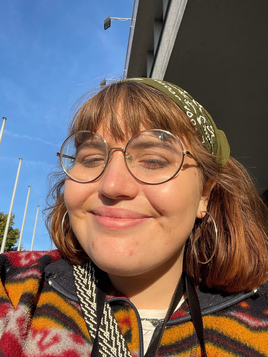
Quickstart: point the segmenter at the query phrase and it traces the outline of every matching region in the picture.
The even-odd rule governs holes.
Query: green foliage
[[[5,246],[5,252],[8,251],[13,251],[17,250],[17,247],[15,247],[15,243],[16,244],[20,234],[19,229],[15,228],[13,228],[15,215],[13,214],[12,214],[10,219],[10,223],[8,231],[7,238]],[[8,215],[3,213],[4,212],[0,212],[0,247],[1,247],[4,234]]]

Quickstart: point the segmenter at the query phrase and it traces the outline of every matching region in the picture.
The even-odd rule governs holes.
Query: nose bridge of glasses
[[[125,149],[122,147],[111,147],[110,149],[109,147],[108,153],[108,157],[112,151],[122,151],[124,155],[125,153]]]
[[[123,155],[125,155],[125,149],[122,147],[112,147],[110,148],[109,148],[107,157],[107,161],[110,161],[112,157],[112,153],[116,151],[122,151]]]

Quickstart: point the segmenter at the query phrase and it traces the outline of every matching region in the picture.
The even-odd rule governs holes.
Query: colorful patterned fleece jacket
[[[11,252],[0,255],[1,282],[0,287],[0,357],[90,357],[92,348],[92,337],[95,331],[88,331],[76,293],[72,267],[61,257],[57,250],[49,252]],[[203,319],[205,344],[208,357],[217,356],[268,356],[268,284],[264,284],[256,292],[231,295],[223,295],[210,291],[197,291],[202,311]],[[178,310],[174,312],[166,327],[157,356],[201,356],[200,346],[189,313],[187,301]],[[123,296],[108,296],[107,300],[113,315],[113,320],[128,350],[128,355],[143,357],[143,345],[141,333],[141,324],[137,311],[131,302]],[[115,345],[102,355],[117,357],[121,356]],[[94,298],[94,289],[87,292]],[[110,332],[110,322],[108,317],[106,323]],[[92,319],[89,313],[87,318]]]

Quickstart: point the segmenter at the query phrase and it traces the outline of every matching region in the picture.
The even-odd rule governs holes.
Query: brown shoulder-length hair
[[[120,141],[137,133],[143,128],[155,128],[167,130],[189,144],[193,155],[197,158],[201,175],[203,182],[210,179],[216,182],[208,204],[208,211],[213,217],[216,223],[219,237],[215,239],[214,225],[211,219],[201,220],[197,218],[193,231],[186,244],[184,262],[184,270],[193,277],[195,283],[209,287],[230,292],[253,289],[267,280],[268,258],[268,242],[267,209],[259,196],[249,175],[243,166],[231,157],[223,168],[217,164],[214,157],[204,149],[198,133],[194,128],[188,118],[172,100],[158,90],[141,83],[128,81],[111,84],[84,102],[74,115],[69,128],[69,135],[82,129],[97,132],[100,125],[104,125],[115,138]],[[46,223],[52,239],[63,257],[72,264],[77,264],[89,259],[79,244],[73,232],[66,214],[63,228],[65,239],[62,233],[62,220],[66,210],[63,194],[64,186],[64,177],[59,175],[48,197],[49,205],[47,209],[48,213]],[[119,102],[123,109],[123,120],[117,116]],[[211,260],[206,264],[201,263],[209,260],[213,256]]]

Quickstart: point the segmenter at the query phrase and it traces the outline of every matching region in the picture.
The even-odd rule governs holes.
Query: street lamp
[[[111,81],[116,82],[116,79],[114,79],[104,78],[100,83],[100,87],[102,87],[106,85],[107,85],[107,81]]]
[[[110,26],[111,28],[111,20],[115,20],[114,19],[122,21],[132,20],[132,18],[126,18],[112,17],[108,16],[104,21],[104,30],[107,30]]]

